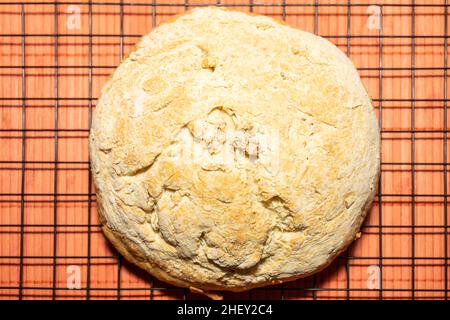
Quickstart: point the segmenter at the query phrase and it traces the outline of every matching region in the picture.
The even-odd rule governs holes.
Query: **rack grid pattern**
[[[87,143],[91,119],[100,90],[110,74],[141,36],[173,16],[199,6],[214,5],[231,9],[268,15],[327,38],[349,55],[357,67],[376,108],[382,135],[382,169],[378,194],[362,229],[360,238],[326,270],[305,279],[242,293],[224,293],[225,298],[252,299],[449,299],[448,177],[448,72],[449,6],[447,0],[418,1],[410,0],[357,1],[343,0],[251,0],[243,1],[161,0],[45,1],[0,1],[0,238],[0,299],[201,299],[201,296],[156,280],[125,261],[105,240],[97,217],[95,191],[90,174]]]

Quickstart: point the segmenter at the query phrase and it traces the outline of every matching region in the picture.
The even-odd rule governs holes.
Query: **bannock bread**
[[[308,276],[324,268],[356,238],[375,193],[380,167],[380,143],[379,130],[372,104],[354,66],[344,53],[327,40],[280,23],[270,18],[215,8],[201,8],[192,11],[160,26],[141,39],[132,53],[121,63],[103,89],[94,114],[89,143],[93,177],[96,185],[98,209],[105,234],[124,257],[161,280],[211,295],[211,290],[240,291]]]

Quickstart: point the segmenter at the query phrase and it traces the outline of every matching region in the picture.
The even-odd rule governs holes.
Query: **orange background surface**
[[[0,299],[118,299],[140,299],[203,298],[198,295],[153,279],[120,257],[102,235],[96,211],[95,189],[89,176],[88,143],[89,122],[102,86],[110,74],[141,36],[172,16],[200,4],[216,4],[216,1],[185,0],[120,0],[57,2],[46,0],[17,2],[0,0]],[[316,299],[444,299],[448,297],[449,278],[448,195],[448,164],[450,153],[447,136],[448,124],[448,39],[449,29],[447,0],[420,1],[404,0],[367,1],[263,0],[221,0],[220,4],[242,11],[269,15],[302,29],[325,37],[351,56],[373,101],[382,130],[382,169],[379,193],[361,231],[363,235],[328,268],[314,276],[297,281],[237,294],[225,292],[225,298]],[[67,288],[70,266],[79,266],[82,288],[73,291]],[[372,13],[380,9],[382,28],[368,28],[368,20],[379,21]],[[379,268],[381,277],[381,290],[372,287],[373,272]],[[79,12],[79,28],[67,27],[75,12]]]

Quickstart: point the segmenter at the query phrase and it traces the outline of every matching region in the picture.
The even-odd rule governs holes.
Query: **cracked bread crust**
[[[380,167],[380,140],[378,126],[371,102],[351,61],[335,46],[323,38],[289,27],[270,18],[215,8],[203,8],[194,10],[160,26],[140,40],[133,52],[121,63],[103,89],[94,114],[89,144],[93,175],[97,191],[98,209],[106,236],[127,259],[163,281],[198,291],[220,290],[241,291],[304,277],[323,269],[354,240],[375,194]]]

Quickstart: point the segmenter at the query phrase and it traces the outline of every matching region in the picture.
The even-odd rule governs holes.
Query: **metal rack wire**
[[[5,54],[1,55],[0,74],[3,83],[12,83],[1,90],[0,168],[0,298],[26,299],[95,298],[199,298],[188,291],[154,280],[127,263],[103,240],[95,212],[95,196],[87,153],[79,150],[85,147],[99,86],[143,33],[131,31],[125,20],[130,16],[139,15],[148,22],[148,31],[170,16],[198,6],[215,5],[272,15],[283,20],[307,16],[310,30],[336,43],[351,56],[368,41],[377,65],[357,67],[360,73],[371,81],[373,102],[378,113],[383,145],[382,170],[379,189],[373,208],[362,230],[362,239],[369,239],[357,249],[353,246],[325,271],[307,279],[239,294],[225,294],[228,298],[313,299],[331,298],[344,299],[362,298],[379,299],[448,299],[449,288],[448,265],[448,140],[447,97],[448,75],[448,0],[421,2],[413,1],[358,1],[280,0],[269,3],[254,0],[233,2],[227,1],[175,1],[152,0],[142,1],[107,0],[101,1],[13,1],[0,3],[0,15],[15,21],[12,27],[0,29],[0,36]],[[61,31],[61,16],[68,14],[63,10],[72,5],[80,8],[86,27],[81,31]],[[379,9],[379,28],[364,33],[354,32],[355,22],[371,4]],[[408,18],[409,34],[384,31],[385,17],[397,10]],[[418,27],[417,16],[429,8],[428,24],[438,19],[440,28],[436,34],[423,34]],[[81,271],[81,287],[74,290],[66,286],[66,268],[69,264],[79,266]],[[345,31],[322,34],[321,21],[344,15]],[[27,17],[35,15],[52,21],[53,30],[29,30]],[[108,47],[118,48],[118,60],[103,62],[98,52],[103,40]],[[418,50],[429,45],[438,48],[430,56],[431,65],[421,65],[417,57]],[[385,62],[389,57],[386,47],[395,50],[407,47],[408,51],[398,64]],[[367,269],[375,266],[380,278],[375,288],[367,286]],[[439,94],[419,95],[418,89],[429,75],[428,87],[439,86]],[[101,31],[99,19],[104,14],[114,21],[113,32]],[[28,51],[37,46],[52,48],[32,59],[28,57]],[[84,87],[78,93],[70,89],[71,83],[66,81],[67,73]],[[410,96],[391,92],[399,73],[401,90]],[[431,124],[422,125],[422,116],[432,111]],[[399,245],[405,245],[408,253],[393,254]],[[33,78],[51,80],[49,85],[37,84]],[[76,116],[80,116],[82,126],[71,126]],[[36,142],[46,144],[41,150],[33,146]],[[66,139],[79,141],[68,147]],[[78,45],[87,50],[80,54]],[[431,170],[431,177],[422,175]]]

